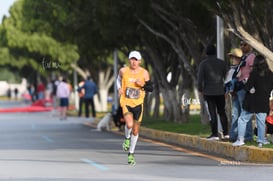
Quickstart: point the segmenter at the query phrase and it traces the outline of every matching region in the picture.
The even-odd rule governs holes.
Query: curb
[[[215,154],[219,156],[228,158],[237,161],[253,163],[269,164],[273,164],[273,149],[265,148],[260,148],[253,146],[245,146],[247,145],[235,147],[229,142],[213,141],[209,141],[203,138],[196,136],[189,135],[170,132],[151,129],[150,128],[140,127],[140,136],[153,140],[159,141],[165,143],[192,149],[211,154]],[[98,122],[85,122],[84,125],[96,128]],[[115,130],[111,132],[116,132]]]
[[[252,146],[244,146],[236,147],[232,146],[230,142],[213,141],[209,141],[204,138],[201,138],[197,136],[193,136],[189,135],[175,133],[171,132],[161,131],[143,127],[140,127],[141,136],[145,137],[170,144],[198,150],[204,152],[216,154],[221,156],[230,158],[234,160],[239,161],[255,163],[273,163],[273,149],[265,148],[260,148]]]

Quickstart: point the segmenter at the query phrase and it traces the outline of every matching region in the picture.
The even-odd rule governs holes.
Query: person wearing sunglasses
[[[234,88],[234,92],[232,98],[232,117],[230,133],[229,133],[231,142],[232,141],[236,141],[238,136],[238,119],[242,111],[242,107],[243,101],[245,97],[246,92],[244,89],[244,87],[248,79],[256,56],[254,52],[252,47],[244,41],[240,41],[240,48],[243,52],[243,56],[241,57],[241,61],[239,65],[235,71],[233,77],[237,77],[238,80]],[[253,134],[252,121],[247,122],[246,130],[244,140],[247,141],[252,141],[253,139]]]

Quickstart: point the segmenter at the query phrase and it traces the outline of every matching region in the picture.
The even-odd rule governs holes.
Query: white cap
[[[142,58],[140,52],[136,51],[132,51],[131,53],[130,51],[129,58],[129,59],[134,58],[138,60],[142,60],[140,59]]]

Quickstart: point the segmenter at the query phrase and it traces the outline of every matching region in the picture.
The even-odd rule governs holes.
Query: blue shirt
[[[84,89],[85,91],[84,98],[93,98],[93,97],[97,92],[97,87],[96,85],[93,81],[87,80],[83,83],[85,84],[81,87],[79,87],[78,91],[81,91],[79,90]]]

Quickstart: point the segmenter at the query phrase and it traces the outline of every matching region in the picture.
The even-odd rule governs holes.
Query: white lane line
[[[108,170],[108,168],[91,160],[84,158],[83,158],[80,160],[86,163],[99,169],[100,170],[104,171]]]
[[[43,139],[50,143],[54,142],[55,141],[47,136],[42,136]]]

